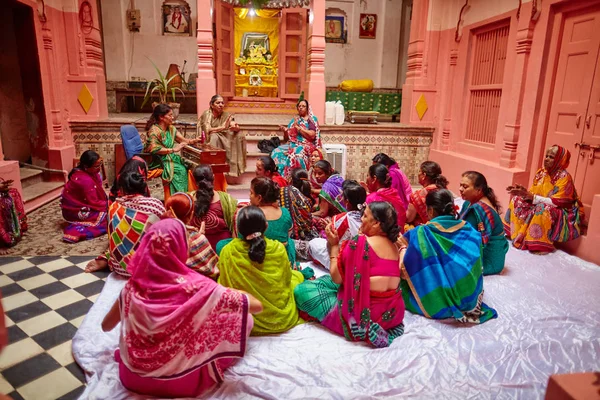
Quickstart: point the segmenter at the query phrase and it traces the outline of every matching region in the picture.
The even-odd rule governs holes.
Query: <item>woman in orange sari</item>
[[[584,209],[575,189],[573,179],[566,169],[570,161],[570,152],[561,146],[554,145],[546,151],[543,168],[539,169],[534,178],[533,183],[529,190],[518,184],[507,188],[508,192],[514,196],[504,219],[504,225],[505,233],[516,248],[542,254],[554,251],[554,242],[564,242],[578,238],[580,234],[580,225],[584,217]]]
[[[441,188],[446,189],[449,181],[442,175],[441,167],[436,162],[430,161],[426,161],[421,164],[418,179],[423,188],[414,192],[410,195],[408,207],[406,211],[406,223],[413,226],[416,226],[427,223],[429,219],[427,212],[427,207],[425,203],[425,199],[428,193]]]

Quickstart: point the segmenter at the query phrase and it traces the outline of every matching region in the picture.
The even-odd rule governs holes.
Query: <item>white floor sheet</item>
[[[542,399],[550,374],[600,370],[600,268],[559,251],[547,256],[534,255],[511,248],[507,256],[506,268],[503,275],[484,277],[485,302],[498,311],[499,317],[479,326],[468,326],[449,321],[435,321],[407,313],[405,320],[406,332],[387,349],[373,349],[362,343],[352,343],[329,332],[317,324],[303,324],[284,334],[250,339],[245,357],[225,373],[225,383],[204,397],[216,399],[370,399],[393,398],[448,399],[489,398]],[[113,357],[118,341],[119,326],[109,333],[101,332],[100,323],[126,282],[111,273],[101,294],[81,325],[73,340],[74,357],[87,373],[87,388],[80,399],[143,399],[123,388],[119,380],[117,365]]]

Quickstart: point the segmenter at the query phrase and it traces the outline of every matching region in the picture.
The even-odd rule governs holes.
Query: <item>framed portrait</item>
[[[359,27],[359,38],[363,38],[374,39],[376,38],[377,18],[377,14],[360,14]]]
[[[162,23],[163,27],[163,35],[184,36],[191,36],[192,29],[191,26],[191,12],[189,4],[183,0],[165,0],[162,5],[162,11],[163,19]]]
[[[240,57],[245,57],[249,56],[252,49],[257,46],[261,46],[268,51],[270,51],[270,44],[268,34],[252,32],[245,32],[242,37],[242,43],[240,51]]]
[[[346,17],[342,16],[326,15],[325,18],[325,39],[326,43],[339,43],[343,44],[347,43],[347,38]]]

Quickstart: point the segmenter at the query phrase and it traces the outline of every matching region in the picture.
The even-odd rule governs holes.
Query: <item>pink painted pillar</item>
[[[451,139],[452,113],[452,107],[456,103],[452,101],[452,97],[448,96],[446,101],[443,120],[440,150],[446,151],[449,150]],[[447,90],[451,93],[456,93],[454,76],[458,57],[458,49],[454,47],[450,50],[449,61],[449,68],[447,86]]]
[[[311,0],[309,20],[309,33],[307,51],[308,55],[307,64],[307,98],[316,117],[323,123],[325,116],[326,86],[324,73],[325,71],[324,63],[325,59],[325,0]]]
[[[213,49],[213,39],[212,16],[215,11],[211,8],[211,0],[197,0],[198,20],[197,41],[198,53],[198,77],[196,81],[197,111],[199,117],[209,106],[210,99],[216,92],[215,65],[215,55]],[[219,6],[218,1],[215,1],[215,7]]]
[[[518,25],[516,36],[516,56],[514,66],[514,75],[512,83],[511,98],[509,102],[504,130],[499,136],[503,143],[499,164],[504,167],[511,168],[516,167],[517,150],[521,128],[521,118],[526,87],[525,82],[527,75],[529,61],[529,57],[531,50],[535,21],[532,13],[532,19],[528,18],[528,13],[522,12],[532,5],[525,4],[520,17],[517,23]]]

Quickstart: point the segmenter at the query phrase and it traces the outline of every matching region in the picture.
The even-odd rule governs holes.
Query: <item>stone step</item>
[[[19,168],[21,184],[23,189],[43,181],[43,171],[31,168]]]
[[[65,182],[55,182],[39,182],[23,189],[23,200],[26,214],[60,197]]]

